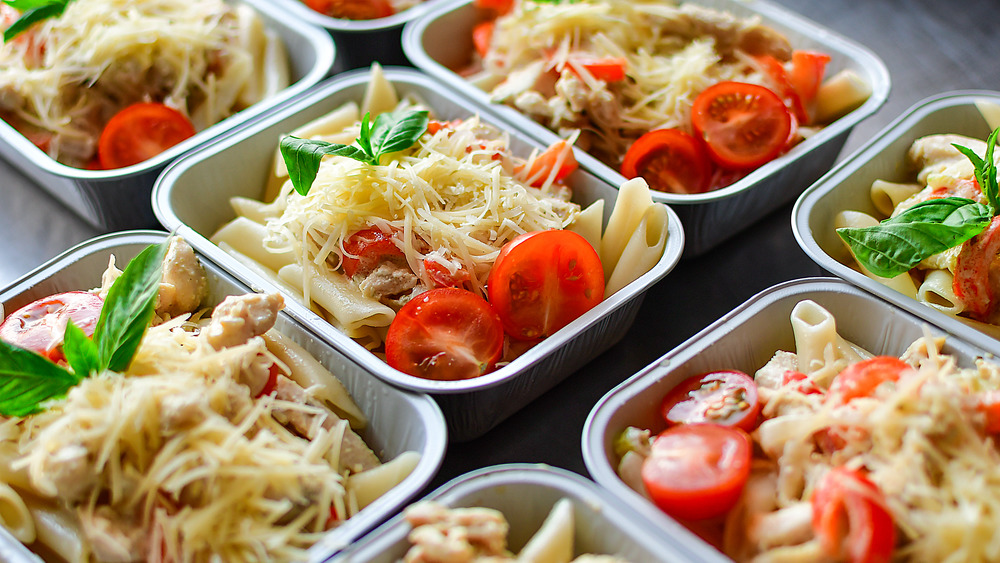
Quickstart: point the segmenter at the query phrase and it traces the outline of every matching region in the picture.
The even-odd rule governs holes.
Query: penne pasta
[[[400,482],[413,471],[420,459],[420,454],[416,452],[404,452],[392,460],[372,469],[351,475],[348,480],[349,487],[354,491],[359,509],[363,509]]]
[[[283,267],[296,261],[295,254],[290,249],[277,251],[268,248],[265,242],[268,233],[264,226],[245,217],[240,216],[224,226],[213,235],[212,242],[218,243],[224,243],[267,268],[277,272]]]
[[[609,277],[606,285],[605,294],[606,298],[647,272],[659,261],[663,254],[668,235],[668,214],[665,206],[654,204],[649,206],[640,221],[622,252],[614,270]]]
[[[589,241],[595,249],[600,253],[601,241],[601,234],[603,227],[604,200],[597,200],[593,204],[582,210],[573,224],[568,227],[568,229],[579,234]]]
[[[302,293],[328,311],[349,334],[361,326],[388,326],[396,314],[393,310],[373,299],[366,297],[341,274],[334,272],[324,276],[309,276],[307,290],[304,283],[305,278],[302,267],[297,264],[289,264],[277,271],[280,278],[296,287],[303,287]]]
[[[0,482],[0,525],[6,529],[17,539],[26,545],[34,542],[36,538],[36,532],[34,520],[22,496],[8,484]]]
[[[954,277],[949,271],[940,269],[928,270],[918,289],[916,296],[919,300],[942,312],[952,315],[960,315],[965,309],[965,304],[954,292],[953,285]]]
[[[627,181],[619,187],[619,194],[604,232],[601,244],[600,256],[607,277],[613,272],[630,238],[649,207],[653,204],[650,192],[645,180],[641,178],[636,178]]]
[[[890,216],[900,204],[919,192],[923,188],[919,184],[913,183],[902,183],[890,182],[883,180],[875,180],[872,185],[870,192],[872,201],[877,211],[885,216]]]
[[[812,301],[804,300],[794,307],[791,314],[791,323],[793,331],[798,362],[798,370],[821,384],[828,384],[846,365],[869,357],[870,353],[848,342],[837,333],[836,322],[832,314]]]

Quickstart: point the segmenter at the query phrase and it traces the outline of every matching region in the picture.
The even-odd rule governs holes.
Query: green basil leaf
[[[45,401],[64,397],[71,388],[79,383],[82,378],[36,353],[22,349],[4,341],[0,341],[0,414],[7,416],[24,416],[42,411],[40,405]]]
[[[858,261],[873,274],[883,277],[893,277],[909,270],[925,258],[961,244],[981,232],[990,222],[992,211],[986,206],[965,198],[949,197],[925,201],[915,205],[897,216],[886,220],[873,227],[837,229],[837,233],[850,247]]]
[[[369,160],[377,164],[376,153],[372,145],[372,131],[369,111],[363,117],[360,126],[360,132],[356,141],[361,148],[368,157]]]
[[[379,115],[372,131],[372,138],[376,160],[383,155],[409,148],[426,132],[429,119],[428,111],[417,111],[407,110],[405,111]]]
[[[97,344],[69,319],[65,329],[63,348],[63,352],[69,365],[73,368],[74,373],[81,377],[88,377],[102,370]]]
[[[986,144],[985,158],[980,158],[972,149],[953,143],[952,145],[969,159],[974,166],[974,175],[994,214],[1000,213],[1000,190],[997,179],[997,170],[994,158],[994,152],[1000,127],[989,134]]]
[[[3,0],[3,3],[17,10],[22,12],[55,4],[61,4],[65,5],[69,1],[51,0]]]
[[[335,155],[348,157],[363,162],[370,162],[364,152],[357,147],[316,140],[303,139],[292,136],[286,136],[281,139],[279,149],[286,166],[294,189],[301,195],[307,195],[318,172],[321,160],[326,155]]]
[[[109,290],[94,332],[94,341],[99,351],[99,368],[120,372],[127,369],[153,316],[161,278],[162,262],[170,241],[168,237],[161,244],[148,246],[131,261]]]
[[[6,29],[3,34],[4,42],[9,42],[17,36],[25,31],[38,22],[61,15],[65,10],[68,0],[62,1],[48,2],[38,6],[29,8],[21,14],[21,16]],[[9,2],[5,2],[13,7],[18,7]],[[25,4],[34,4],[34,2],[22,2]],[[24,8],[18,8],[20,10]]]

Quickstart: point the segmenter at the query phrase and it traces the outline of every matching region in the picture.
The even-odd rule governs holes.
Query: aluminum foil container
[[[690,195],[655,192],[654,199],[671,205],[683,223],[686,234],[684,258],[700,255],[759,220],[772,211],[790,202],[834,164],[853,127],[880,108],[888,97],[890,78],[884,63],[871,51],[817,24],[774,4],[761,0],[750,2],[738,0],[699,0],[696,4],[729,12],[740,17],[759,16],[761,22],[781,32],[796,48],[822,51],[832,56],[826,72],[829,77],[843,69],[853,70],[871,86],[872,94],[864,104],[830,124],[783,155],[762,166],[730,186],[711,192]],[[414,65],[462,94],[484,105],[491,104],[488,94],[454,71],[468,64],[473,49],[471,29],[483,17],[480,11],[468,0],[450,0],[428,10],[425,14],[405,26],[402,39],[404,51]],[[531,136],[549,144],[558,138],[557,134],[511,107],[494,102],[495,112]],[[580,165],[613,185],[619,185],[626,180],[619,172],[585,153],[579,159]]]
[[[374,375],[397,386],[414,391],[433,394],[444,412],[451,441],[464,441],[478,437],[619,341],[635,318],[646,290],[672,270],[680,258],[685,238],[679,221],[669,208],[669,236],[663,256],[654,268],[509,364],[485,376],[461,381],[433,381],[411,376],[395,370],[305,306],[288,298],[287,311]],[[350,101],[361,102],[370,73],[360,70],[341,75],[304,97],[231,136],[182,159],[169,167],[154,186],[153,204],[156,215],[168,229],[175,229],[196,248],[253,288],[279,290],[207,240],[222,225],[234,217],[228,201],[231,196],[261,197],[280,136]],[[472,101],[464,101],[441,87],[435,79],[413,69],[389,68],[384,72],[402,97],[412,93],[422,98],[440,119],[466,118],[475,114],[509,132],[513,151],[527,155],[533,147],[543,147]],[[573,188],[574,200],[584,205],[604,197],[606,222],[618,190],[590,172],[579,170],[566,180]]]
[[[312,25],[325,29],[333,38],[337,46],[337,56],[335,67],[338,71],[367,67],[375,61],[385,66],[410,64],[401,46],[401,35],[404,25],[423,14],[428,9],[442,0],[426,0],[415,6],[387,17],[368,20],[355,20],[331,17],[311,9],[301,0],[272,0],[275,5],[279,5],[291,15]]]
[[[168,163],[195,147],[248,123],[275,107],[304,93],[328,75],[333,68],[336,52],[332,38],[319,29],[303,25],[273,2],[266,0],[238,0],[252,6],[262,17],[267,28],[277,33],[284,43],[289,57],[291,85],[272,98],[260,102],[204,130],[150,159],[128,167],[109,170],[86,170],[65,165],[51,158],[10,125],[0,119],[0,156],[6,160],[78,215],[97,228],[105,231],[158,226],[149,202],[152,184]]]
[[[663,512],[647,499],[627,486],[616,474],[618,459],[614,451],[614,441],[627,426],[651,429],[655,435],[666,428],[659,410],[662,399],[675,386],[690,376],[721,369],[734,369],[752,374],[767,363],[776,350],[795,351],[790,319],[791,310],[800,300],[810,299],[831,312],[836,319],[838,334],[876,355],[900,356],[914,340],[923,336],[925,329],[934,335],[945,335],[943,330],[900,308],[842,280],[834,278],[806,278],[778,284],[759,293],[610,391],[597,403],[585,422],[581,444],[584,462],[592,478],[613,495],[628,503],[645,519],[667,533],[683,536],[684,545],[697,551],[702,562],[730,560]],[[943,352],[954,356],[961,366],[970,367],[985,353],[970,342],[948,334]]]
[[[579,475],[568,471],[543,465],[509,464],[479,469],[455,478],[424,498],[452,508],[485,507],[502,511],[510,525],[508,548],[517,553],[538,529],[556,502],[562,498],[571,499],[574,509],[575,556],[585,553],[615,555],[632,562],[670,561],[679,563],[699,561],[684,547],[637,520],[628,507],[617,498]],[[330,563],[393,563],[401,560],[410,545],[407,539],[411,527],[400,514],[333,558]]]
[[[898,182],[913,182],[917,172],[908,164],[907,151],[914,140],[925,135],[953,133],[985,140],[992,130],[977,107],[977,102],[1000,104],[1000,93],[989,91],[956,91],[933,96],[917,103],[875,135],[872,139],[841,162],[805,191],[796,202],[792,214],[792,231],[799,245],[811,259],[826,270],[906,310],[972,342],[986,351],[1000,354],[999,328],[992,336],[973,328],[954,317],[908,297],[866,276],[852,267],[854,260],[835,231],[834,218],[839,211],[856,210],[878,216],[870,196],[871,183],[877,179]]]
[[[310,549],[310,561],[321,561],[348,545],[393,515],[424,490],[439,470],[447,445],[446,427],[441,411],[430,397],[396,388],[368,375],[366,371],[334,348],[318,339],[306,328],[282,311],[275,325],[276,329],[302,346],[341,380],[369,420],[369,427],[360,433],[371,449],[383,459],[391,459],[406,451],[418,452],[421,458],[413,472],[398,485],[336,529],[330,531]],[[0,305],[9,313],[39,298],[65,291],[87,289],[99,286],[110,255],[114,254],[120,268],[149,244],[160,243],[168,233],[142,230],[122,232],[99,236],[79,244],[27,274],[0,292]],[[209,278],[209,295],[205,304],[217,304],[227,296],[248,293],[249,289],[199,252],[199,258]],[[42,561],[0,526],[0,560],[13,561]]]

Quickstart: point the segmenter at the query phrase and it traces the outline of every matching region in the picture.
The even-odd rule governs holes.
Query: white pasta
[[[918,289],[916,296],[919,300],[938,310],[951,315],[958,315],[965,310],[965,303],[954,293],[953,284],[954,276],[947,270],[936,269],[928,271]]]
[[[805,300],[798,303],[793,309],[791,315],[791,324],[795,340],[799,371],[822,383],[827,383],[848,364],[861,360],[870,355],[859,349],[845,340],[838,334],[834,317],[826,310],[810,300]]]

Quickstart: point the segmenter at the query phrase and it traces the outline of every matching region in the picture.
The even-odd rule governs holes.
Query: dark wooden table
[[[484,436],[471,442],[451,446],[441,470],[429,489],[469,470],[506,462],[536,462],[561,467],[586,475],[580,445],[582,426],[592,407],[606,392],[753,295],[781,281],[825,274],[799,248],[791,233],[789,204],[704,256],[681,262],[668,276],[648,292],[636,322],[618,345]],[[887,64],[892,82],[891,95],[879,112],[855,127],[840,157],[845,157],[917,101],[937,93],[962,89],[1000,90],[1000,58],[994,54],[1000,10],[998,0],[969,0],[957,4],[926,0],[776,0],[781,4],[871,49]],[[2,161],[0,164],[0,287],[7,284],[67,248],[98,233]]]

